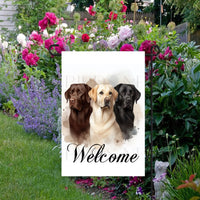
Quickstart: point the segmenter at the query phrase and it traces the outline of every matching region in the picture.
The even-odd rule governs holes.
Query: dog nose
[[[110,100],[111,99],[106,97],[104,100],[104,102],[105,106],[109,106]]]
[[[73,104],[74,104],[75,100],[74,99],[70,99],[70,103]]]

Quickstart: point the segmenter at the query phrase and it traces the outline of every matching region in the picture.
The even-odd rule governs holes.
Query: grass
[[[73,183],[69,177],[61,177],[61,159],[59,153],[60,150],[57,148],[53,150],[55,143],[40,138],[36,135],[32,134],[27,134],[20,125],[18,125],[16,120],[12,119],[0,112],[0,200],[64,200],[93,200],[95,198],[84,192],[76,187],[75,183]],[[65,187],[69,187],[66,191]]]

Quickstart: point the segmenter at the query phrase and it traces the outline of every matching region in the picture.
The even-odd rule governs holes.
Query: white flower
[[[26,43],[26,36],[24,34],[20,33],[17,37],[17,39],[18,43],[22,45]]]
[[[43,32],[43,36],[45,37],[49,37],[49,35],[47,30],[46,28]]]
[[[18,29],[21,30],[22,26],[20,25],[19,24]]]
[[[118,34],[119,34],[119,38],[121,41],[125,41],[124,40],[129,38],[133,35],[133,31],[127,24],[126,26],[122,26],[119,28],[120,30]]]
[[[8,42],[6,41],[5,40],[2,44],[3,49],[7,49],[8,47]]]
[[[64,29],[68,27],[69,26],[65,23],[63,23],[60,25],[62,29]]]
[[[108,38],[108,46],[110,49],[114,49],[119,45],[120,41],[117,35],[113,36],[112,36]]]
[[[93,45],[90,44],[88,47],[88,51],[89,50],[93,49]]]
[[[91,35],[90,33],[90,38],[92,38],[96,36],[92,33]]]
[[[64,32],[69,33],[73,33],[74,31],[74,29],[72,28],[68,29],[70,28],[64,30],[66,31]]]

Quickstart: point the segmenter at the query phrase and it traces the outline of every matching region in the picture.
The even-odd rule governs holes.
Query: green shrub
[[[166,189],[169,194],[170,194],[170,199],[168,200],[174,200],[178,199],[185,200],[189,200],[191,197],[196,196],[200,197],[199,196],[198,192],[195,191],[189,188],[179,189],[175,189],[180,185],[184,183],[182,181],[188,180],[189,178],[192,174],[196,174],[196,176],[194,180],[200,178],[200,172],[199,168],[200,164],[200,152],[198,151],[195,152],[195,153],[189,156],[187,157],[189,158],[178,159],[178,160],[174,169],[172,170],[174,171],[169,171],[170,177],[171,178],[168,178],[169,183],[167,184],[166,185]]]
[[[22,26],[20,31],[24,33],[29,33],[33,31],[34,30],[38,30],[38,21],[42,19],[44,16],[46,12],[53,12],[59,17],[64,17],[64,13],[66,9],[67,6],[66,1],[62,0],[58,0],[54,1],[50,0],[16,0],[11,2],[15,5],[17,10],[17,12],[14,16],[14,20],[16,27]],[[4,2],[8,1],[9,0],[4,0]]]

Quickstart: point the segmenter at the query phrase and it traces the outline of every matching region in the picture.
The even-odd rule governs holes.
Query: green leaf
[[[163,119],[163,115],[157,115],[155,116],[154,117],[155,121],[157,126],[160,124]]]
[[[198,64],[194,69],[194,73],[198,73],[196,72],[200,71],[200,64]]]
[[[164,97],[168,96],[173,92],[171,91],[167,91],[169,92],[165,92],[161,93],[161,96]]]
[[[185,121],[185,125],[186,131],[189,131],[190,127],[190,122],[189,121]]]
[[[177,154],[171,154],[169,157],[169,161],[170,165],[173,165],[175,162],[177,158]]]
[[[172,90],[173,90],[175,86],[174,83],[171,82],[167,80],[166,83],[168,87]]]

